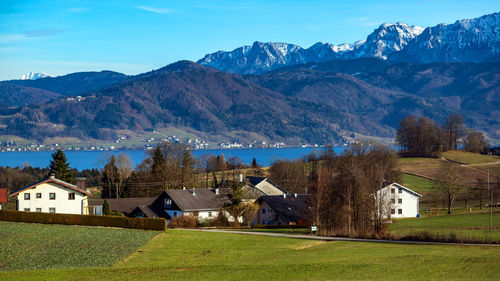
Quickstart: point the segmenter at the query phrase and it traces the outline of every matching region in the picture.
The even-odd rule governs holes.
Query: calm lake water
[[[204,155],[217,155],[224,154],[226,160],[236,156],[249,165],[254,157],[259,165],[268,166],[274,161],[278,159],[288,159],[292,160],[301,158],[313,152],[318,153],[322,152],[323,148],[268,148],[264,149],[218,149],[196,150],[192,153],[197,157]],[[111,155],[116,155],[122,152],[129,155],[134,163],[134,167],[141,162],[146,157],[148,152],[143,150],[116,150],[112,151],[65,151],[66,157],[70,163],[70,167],[80,169],[102,168],[107,158]],[[48,167],[53,151],[44,151],[42,152],[0,152],[0,166],[7,166],[14,167],[21,166],[25,164],[35,167]],[[334,150],[338,153],[342,152],[345,147],[335,147]]]

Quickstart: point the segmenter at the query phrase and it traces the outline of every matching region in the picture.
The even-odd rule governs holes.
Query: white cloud
[[[172,13],[172,10],[164,8],[159,8],[147,6],[140,6],[136,8],[149,12],[163,14],[167,14]]]

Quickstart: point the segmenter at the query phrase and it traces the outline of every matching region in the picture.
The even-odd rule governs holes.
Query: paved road
[[[230,233],[234,234],[255,235],[277,237],[282,237],[298,239],[320,240],[323,241],[340,241],[363,242],[388,243],[393,244],[406,244],[429,245],[454,245],[477,246],[485,246],[496,247],[500,246],[500,244],[483,244],[461,243],[434,242],[414,241],[383,240],[371,239],[346,238],[344,237],[327,237],[307,235],[299,235],[279,233],[262,232],[240,231],[227,230],[213,229],[182,229],[180,230],[198,231],[207,232]]]

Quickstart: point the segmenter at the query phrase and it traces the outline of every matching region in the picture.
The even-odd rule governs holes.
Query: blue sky
[[[229,50],[258,41],[287,42],[306,47],[320,41],[336,44],[352,42],[363,39],[379,25],[385,22],[403,22],[424,27],[431,26],[441,23],[452,23],[458,19],[473,18],[500,11],[500,1],[483,0],[467,1],[458,0],[370,1],[258,1],[148,1],[106,0],[96,1],[86,0],[46,1],[0,0],[0,80],[19,78],[24,73],[32,71],[59,75],[79,71],[113,70],[129,74],[135,74],[158,68],[181,59],[196,60],[207,54],[218,50]]]

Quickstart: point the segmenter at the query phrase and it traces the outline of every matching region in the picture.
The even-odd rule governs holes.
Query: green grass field
[[[500,273],[500,252],[498,247],[488,246],[467,246],[409,245],[355,242],[327,242],[274,237],[172,230],[157,235],[141,248],[119,262],[108,262],[100,265],[80,264],[76,262],[66,262],[71,256],[59,254],[58,248],[71,243],[68,239],[81,231],[81,227],[65,226],[67,239],[55,239],[43,230],[52,226],[19,224],[13,227],[42,243],[51,243],[50,247],[33,246],[34,243],[16,243],[16,252],[42,252],[46,255],[55,257],[51,262],[67,268],[61,269],[0,271],[0,280],[331,280],[335,279],[350,280],[396,279],[411,280],[496,280]],[[92,259],[97,259],[101,255],[121,246],[124,242],[124,237],[113,229],[97,229],[106,232],[107,239],[113,240],[113,249],[103,248],[102,244],[91,249],[76,247],[74,253],[85,252]],[[96,243],[99,238],[92,235],[87,243]],[[15,239],[11,239],[3,245],[10,245]],[[18,259],[31,259],[28,254]],[[89,266],[86,268],[70,268],[78,266]],[[2,223],[1,229],[8,224]]]
[[[468,210],[461,210],[454,210],[454,213],[449,215],[441,213],[437,215],[424,215],[420,218],[410,218],[393,220],[393,222],[390,226],[390,232],[397,237],[402,237],[408,235],[414,235],[426,231],[434,235],[447,235],[454,233],[459,238],[469,238],[484,241],[493,241],[500,242],[500,211],[493,212],[493,227],[491,232],[488,231],[489,221],[489,212],[484,209],[481,211],[473,209],[473,213],[468,213]]]
[[[439,184],[436,181],[425,178],[412,175],[403,173],[401,177],[402,183],[405,186],[414,191],[423,195],[430,192],[436,192],[436,186]]]
[[[441,154],[448,159],[459,162],[467,164],[480,164],[496,162],[500,162],[500,157],[494,155],[490,156],[467,152],[461,151],[448,151]]]
[[[143,245],[159,232],[151,231],[75,226],[34,224],[5,222],[0,222],[0,270],[4,270],[81,267],[110,266],[123,259]]]

